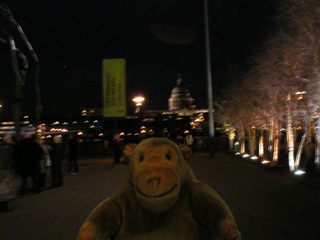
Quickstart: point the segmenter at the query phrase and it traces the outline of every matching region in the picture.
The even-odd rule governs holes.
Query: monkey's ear
[[[193,153],[191,148],[189,146],[185,145],[179,145],[180,150],[183,155],[185,159],[186,160],[192,157]]]
[[[125,145],[124,150],[123,148],[123,152],[125,156],[125,157],[129,158],[132,154],[137,145],[137,144],[130,143],[130,144]]]

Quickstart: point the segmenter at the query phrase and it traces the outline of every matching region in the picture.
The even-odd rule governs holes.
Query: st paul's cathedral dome
[[[194,101],[190,94],[188,89],[182,83],[181,73],[180,75],[179,73],[177,81],[177,85],[172,89],[171,94],[171,95],[168,101],[169,105],[169,110],[172,111],[178,111],[183,109],[187,109],[191,110],[193,105],[193,101]]]

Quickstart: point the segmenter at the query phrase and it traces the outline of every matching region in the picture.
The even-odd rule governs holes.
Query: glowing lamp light
[[[261,163],[264,165],[270,164],[270,161],[268,160],[263,160]]]
[[[144,97],[136,97],[132,100],[138,104],[143,102],[145,99]]]
[[[295,93],[296,95],[305,94],[306,94],[306,91],[299,91]]]
[[[243,154],[242,157],[245,158],[249,158],[251,156],[248,154]]]
[[[256,156],[254,156],[249,159],[253,160],[258,160],[258,157]]]
[[[236,152],[235,155],[240,155],[240,152]]]
[[[302,175],[306,173],[306,172],[302,170],[298,170],[293,173],[296,175]]]
[[[145,98],[141,96],[140,96],[133,98],[132,101],[135,102],[137,108],[136,109],[135,113],[140,113],[142,104],[145,100]]]

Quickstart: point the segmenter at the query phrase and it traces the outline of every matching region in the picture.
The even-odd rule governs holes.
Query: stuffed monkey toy
[[[164,138],[148,138],[137,145],[133,144],[126,145],[124,149],[125,156],[129,158],[128,173],[127,181],[124,188],[98,205],[86,219],[78,233],[78,240],[122,240],[126,239],[131,240],[211,240],[215,239],[228,240],[241,240],[241,235],[238,229],[233,216],[227,205],[215,191],[203,183],[196,180],[186,160],[192,155],[192,150],[186,145],[179,146],[171,140]]]

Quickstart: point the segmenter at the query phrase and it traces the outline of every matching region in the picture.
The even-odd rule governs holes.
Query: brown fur
[[[213,239],[240,240],[241,236],[231,212],[225,203],[216,192],[203,183],[196,180],[190,168],[186,162],[186,158],[192,155],[191,149],[186,146],[178,147],[173,141],[163,138],[152,138],[143,141],[138,145],[132,144],[125,146],[124,153],[130,160],[128,168],[128,181],[124,188],[97,206],[85,221],[78,234],[78,240],[127,239],[133,240],[138,239],[150,239],[154,240],[171,239],[190,239],[194,240],[201,239]]]

